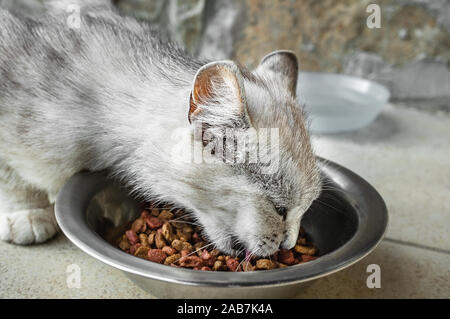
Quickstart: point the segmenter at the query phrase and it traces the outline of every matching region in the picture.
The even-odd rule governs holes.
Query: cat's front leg
[[[57,233],[58,229],[54,215],[53,205],[45,208],[27,209],[8,213],[0,212],[0,240],[1,240],[21,245],[26,245],[44,242],[52,237]]]

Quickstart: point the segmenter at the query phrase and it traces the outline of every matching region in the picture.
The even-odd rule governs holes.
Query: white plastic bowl
[[[356,77],[339,74],[328,73],[300,72],[297,90],[297,96],[300,102],[305,108],[311,122],[310,130],[314,133],[331,133],[356,130],[365,126],[372,122],[379,114],[389,99],[390,93],[386,87],[372,81]]]

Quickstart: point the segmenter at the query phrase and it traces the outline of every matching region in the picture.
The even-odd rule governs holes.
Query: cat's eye
[[[276,210],[276,211],[279,215],[283,217],[283,220],[285,220],[287,216],[287,211],[289,210],[285,207],[274,204],[274,206]]]

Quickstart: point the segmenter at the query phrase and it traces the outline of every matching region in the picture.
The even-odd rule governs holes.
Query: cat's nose
[[[296,242],[296,237],[289,234],[286,234],[284,240],[280,243],[279,247],[280,249],[282,248],[287,249],[291,249],[295,246]]]

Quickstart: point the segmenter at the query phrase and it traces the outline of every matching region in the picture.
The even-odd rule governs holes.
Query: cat
[[[190,56],[183,49],[162,37],[147,24],[118,14],[113,10],[81,10],[78,28],[71,27],[64,15],[49,15],[38,19],[20,18],[0,8],[0,240],[22,245],[45,242],[58,232],[53,207],[58,191],[71,176],[82,170],[108,170],[141,197],[170,203],[188,209],[203,227],[206,236],[221,250],[227,253],[236,252],[236,243],[257,255],[270,255],[281,247],[288,249],[295,245],[302,215],[320,194],[321,178],[308,133],[306,117],[296,99],[298,63],[295,53],[288,51],[275,51],[264,57],[256,69],[251,71],[232,61],[204,61]],[[171,153],[189,154],[195,141],[207,145],[206,135],[221,141],[220,131],[234,129],[259,132],[266,128],[276,129],[278,138],[276,151],[279,159],[273,172],[263,172],[263,164],[232,163],[223,159],[224,153],[214,149],[204,154],[205,162],[179,161]],[[182,137],[174,137],[174,132],[181,132]]]

